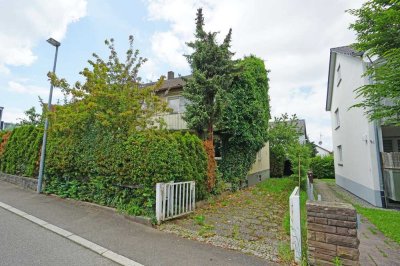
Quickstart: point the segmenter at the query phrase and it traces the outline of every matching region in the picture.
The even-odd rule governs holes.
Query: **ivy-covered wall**
[[[29,177],[36,177],[38,173],[41,143],[43,135],[43,128],[31,125],[25,125],[14,129],[11,133],[5,133],[2,137],[0,156],[0,171],[10,174],[19,175]]]
[[[263,60],[254,56],[249,56],[239,61],[238,66],[241,71],[235,78],[230,90],[223,97],[223,105],[221,109],[221,120],[218,125],[220,135],[222,140],[222,159],[218,166],[224,180],[231,183],[234,189],[239,188],[241,183],[245,182],[248,173],[252,165],[255,161],[257,152],[263,147],[268,140],[268,123],[270,116],[269,98],[268,93],[269,89],[267,72]]]

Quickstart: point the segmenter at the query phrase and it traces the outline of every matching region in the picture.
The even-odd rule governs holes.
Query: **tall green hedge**
[[[325,157],[318,156],[314,157],[311,159],[310,168],[313,172],[314,177],[317,178],[335,178],[334,165],[334,159],[332,155],[328,155],[330,156],[323,156]]]
[[[130,136],[126,139],[119,138],[112,134],[105,132],[99,134],[95,131],[88,131],[79,138],[72,138],[54,134],[50,134],[46,165],[46,192],[57,194],[64,197],[69,197],[94,202],[104,205],[115,207],[134,215],[150,214],[154,211],[155,197],[155,186],[156,182],[185,181],[192,180],[196,181],[196,194],[199,199],[204,197],[206,193],[206,174],[207,164],[205,151],[200,140],[197,136],[187,133],[172,133],[161,131],[142,131]]]
[[[40,153],[40,148],[43,135],[43,128],[32,125],[26,125],[15,128],[12,132],[10,138],[9,138],[4,151],[0,159],[0,170],[5,173],[25,176],[30,177],[37,177],[38,172]]]

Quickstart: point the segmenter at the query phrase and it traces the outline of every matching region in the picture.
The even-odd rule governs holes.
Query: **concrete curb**
[[[126,266],[143,266],[143,265],[123,256],[116,253],[88,240],[56,226],[38,218],[15,208],[0,201],[0,207],[4,209],[22,217],[48,230],[61,236],[82,246],[102,256],[119,264]]]

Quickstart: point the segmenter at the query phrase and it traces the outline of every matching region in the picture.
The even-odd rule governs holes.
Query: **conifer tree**
[[[217,32],[206,32],[204,29],[204,18],[201,7],[197,11],[195,37],[195,41],[186,44],[193,49],[193,54],[185,55],[191,68],[192,72],[191,77],[187,79],[183,91],[183,96],[189,101],[184,118],[190,128],[197,131],[203,137],[205,146],[208,156],[208,187],[210,191],[215,184],[216,167],[213,142],[214,134],[214,126],[218,121],[221,110],[221,100],[223,95],[229,88],[232,82],[232,77],[235,70],[235,65],[232,59],[233,54],[230,50],[232,32],[231,28],[221,44],[216,41]]]

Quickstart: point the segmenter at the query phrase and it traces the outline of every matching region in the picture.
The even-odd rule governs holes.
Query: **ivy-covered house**
[[[183,87],[185,83],[184,78],[175,76],[173,71],[169,71],[165,80],[157,92],[158,95],[166,100],[170,109],[173,110],[168,114],[161,115],[166,123],[167,129],[172,130],[188,130],[187,125],[183,118],[186,109],[187,101],[182,95]],[[265,179],[270,177],[269,147],[267,142],[264,147],[258,152],[256,160],[248,173],[247,180],[247,185],[251,186]],[[218,129],[215,129],[215,154],[217,161],[220,160],[223,155],[220,147],[221,143],[218,136]]]

